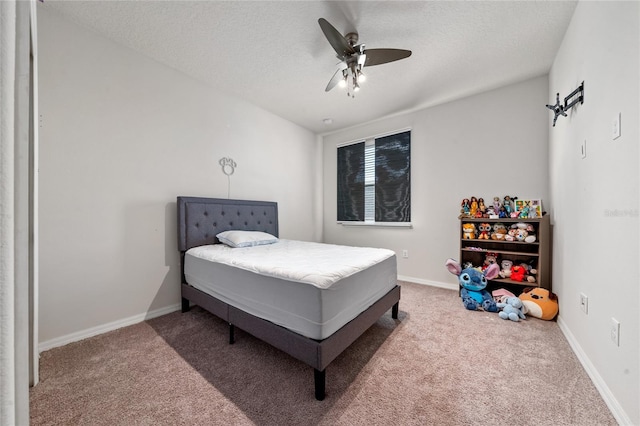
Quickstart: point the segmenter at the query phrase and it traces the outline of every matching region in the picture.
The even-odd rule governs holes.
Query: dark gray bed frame
[[[180,253],[182,312],[188,312],[191,303],[196,304],[229,323],[229,342],[234,343],[234,327],[238,327],[314,368],[315,398],[322,401],[325,396],[326,367],[384,314],[391,308],[392,318],[397,319],[400,296],[400,286],[396,286],[366,310],[326,339],[316,340],[308,338],[270,322],[247,313],[191,286],[186,282],[184,271],[184,257],[187,250],[196,246],[220,243],[215,236],[220,232],[232,229],[262,231],[278,237],[278,219],[277,202],[236,200],[178,196],[177,201],[178,237],[178,249]]]

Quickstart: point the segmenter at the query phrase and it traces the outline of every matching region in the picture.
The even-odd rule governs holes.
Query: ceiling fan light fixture
[[[363,67],[383,64],[407,58],[411,55],[411,51],[400,49],[366,49],[364,44],[356,45],[358,41],[358,36],[357,32],[349,32],[344,36],[332,25],[325,18],[319,18],[318,22],[322,31],[330,44],[337,54],[337,58],[341,61],[338,65],[340,70],[342,70],[343,78],[338,84],[342,87],[347,87],[347,96],[354,97],[354,95],[360,88],[359,84],[367,79],[362,72]],[[336,82],[337,71],[325,90],[327,92],[333,88]]]

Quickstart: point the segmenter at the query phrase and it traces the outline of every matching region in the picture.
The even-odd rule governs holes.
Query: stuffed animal
[[[559,308],[557,295],[546,289],[535,287],[536,288],[527,287],[519,297],[528,310],[527,314],[534,317],[545,320],[553,320],[557,315]]]
[[[496,303],[505,303],[508,298],[511,297],[515,297],[515,295],[508,290],[503,288],[501,288],[492,291],[492,296]]]
[[[526,314],[526,308],[521,299],[517,297],[508,297],[505,303],[497,303],[497,308],[502,309],[498,314],[500,318],[505,319],[509,319],[512,321],[518,322],[521,319],[526,319],[525,312]]]
[[[500,267],[495,263],[490,265],[483,273],[474,268],[470,268],[462,269],[459,263],[452,259],[447,259],[445,265],[450,272],[458,277],[459,284],[461,287],[460,294],[464,307],[469,310],[476,310],[480,307],[486,311],[491,312],[497,312],[498,310],[496,303],[489,292],[485,290],[488,280],[493,279],[497,276]]]
[[[510,278],[511,276],[511,269],[513,266],[513,261],[505,259],[504,258],[501,262],[501,269],[498,275],[502,278]]]
[[[532,243],[536,241],[535,230],[532,224],[527,224],[526,230],[528,234],[526,238],[525,237],[525,242],[530,243]]]
[[[528,235],[528,225],[525,223],[519,222],[512,225],[511,224],[511,228],[508,234],[513,236],[515,241],[524,242]]]
[[[482,271],[486,270],[487,268],[493,264],[497,264],[498,257],[497,253],[491,252],[487,252],[485,256],[485,259],[481,268]]]
[[[508,232],[506,227],[503,223],[499,222],[493,225],[493,232],[491,235],[491,239],[494,240],[504,240]]]
[[[463,223],[462,228],[463,226],[463,239],[475,239],[476,233],[476,228],[475,224],[471,223]]]
[[[530,283],[535,283],[536,281],[537,269],[533,268],[533,266],[529,264],[525,263],[520,263],[519,267],[520,266],[523,268],[524,272],[523,280],[521,281],[526,281]]]
[[[516,232],[515,237],[516,241],[523,242],[527,238],[528,234],[528,233],[526,230],[522,229],[517,229]]]
[[[483,239],[488,240],[489,238],[489,234],[492,228],[492,226],[488,223],[481,223],[479,226],[479,230],[480,232],[478,238],[479,239]]]
[[[516,281],[520,282],[524,281],[525,275],[525,269],[523,266],[519,265],[513,265],[511,269],[511,275],[510,279]]]

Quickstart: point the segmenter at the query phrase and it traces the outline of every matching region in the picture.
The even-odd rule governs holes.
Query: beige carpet
[[[531,318],[519,323],[502,320],[496,314],[466,311],[455,291],[402,282],[399,321],[393,321],[389,312],[327,368],[327,398],[321,402],[313,397],[313,369],[237,329],[235,345],[228,345],[228,325],[197,307],[185,314],[178,312],[42,353],[40,383],[30,391],[32,425],[421,425],[613,425],[617,424],[555,323]]]

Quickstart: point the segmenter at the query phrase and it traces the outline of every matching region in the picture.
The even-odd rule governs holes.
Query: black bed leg
[[[399,302],[397,302],[393,305],[392,310],[392,318],[394,319],[398,319],[399,306]]]
[[[182,298],[182,303],[181,312],[184,313],[189,311],[190,309],[190,301],[187,299],[186,298]]]
[[[324,400],[325,396],[325,385],[326,373],[325,375],[326,370],[320,371],[314,368],[314,374],[315,394],[315,398],[320,401]]]
[[[235,328],[233,324],[229,323],[229,344],[234,344],[235,340]]]

